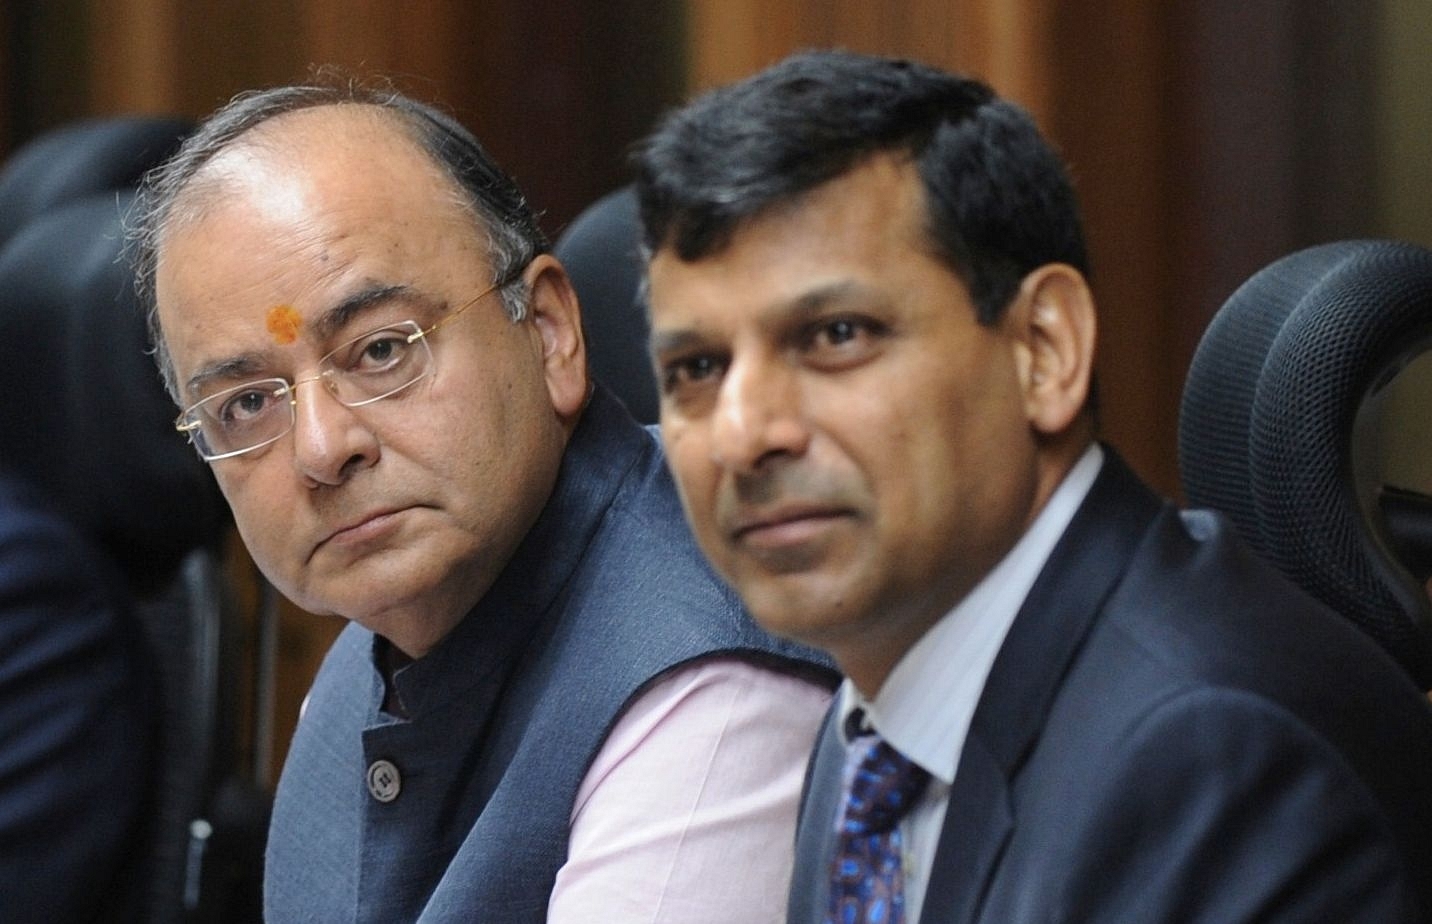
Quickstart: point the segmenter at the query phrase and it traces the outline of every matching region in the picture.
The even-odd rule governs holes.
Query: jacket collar
[[[1009,786],[1038,737],[1070,665],[1163,504],[1107,446],[1104,466],[1025,600],[994,663],[979,702],[950,793],[946,819],[924,903],[922,922],[972,921],[983,889],[1014,826]]]

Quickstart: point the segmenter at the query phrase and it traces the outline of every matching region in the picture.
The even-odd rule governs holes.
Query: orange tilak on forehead
[[[286,345],[291,344],[297,339],[302,320],[298,312],[292,307],[288,305],[278,305],[269,310],[266,317],[266,328],[273,338],[274,342],[280,345]]]

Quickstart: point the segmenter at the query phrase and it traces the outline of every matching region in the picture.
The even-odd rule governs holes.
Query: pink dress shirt
[[[713,924],[783,922],[793,858],[794,826],[807,759],[832,694],[808,681],[728,659],[700,663],[673,672],[637,699],[615,726],[584,779],[573,808],[568,860],[558,873],[549,908],[550,924]]]

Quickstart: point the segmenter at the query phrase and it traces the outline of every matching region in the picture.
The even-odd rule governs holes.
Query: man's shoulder
[[[1209,510],[1168,510],[1160,518],[1131,561],[1125,578],[1107,605],[1110,618],[1125,631],[1138,634],[1151,651],[1160,651],[1201,664],[1197,654],[1221,654],[1220,662],[1275,671],[1286,665],[1297,669],[1317,665],[1331,669],[1366,670],[1404,680],[1401,669],[1356,625],[1301,589],[1247,546],[1224,516]]]
[[[27,489],[0,480],[0,606],[5,610],[6,629],[17,638],[54,640],[65,636],[92,653],[103,649],[93,645],[97,632],[115,638],[137,627],[131,625],[132,603],[123,578],[114,564],[75,527]]]
[[[88,569],[75,567],[89,562],[95,555],[87,540],[59,514],[51,510],[36,493],[18,483],[0,478],[0,556],[7,575],[14,568],[39,568],[72,572],[77,579],[89,580]]]
[[[558,491],[543,518],[562,516],[560,530],[551,521],[538,524],[543,538],[559,534],[572,562],[561,604],[569,611],[602,611],[610,616],[601,623],[648,620],[657,613],[677,619],[700,614],[714,625],[729,624],[741,610],[740,603],[711,570],[690,532],[656,430],[638,425],[610,395],[598,387],[568,450]],[[538,563],[543,569],[552,565],[552,555],[543,553]],[[525,559],[507,569],[531,567]]]
[[[642,691],[679,668],[716,658],[734,658],[774,672],[801,675],[830,688],[837,678],[827,656],[770,634],[756,624],[733,591],[713,572],[690,532],[654,432],[644,432],[642,450],[626,471],[562,591],[550,636],[534,651],[515,681],[519,701],[530,701],[537,713],[549,712],[563,721],[581,714],[603,728]]]
[[[1357,627],[1298,588],[1249,549],[1220,515],[1206,512],[1168,509],[1154,524],[1096,622],[1065,683],[1060,702],[1099,700],[1103,709],[1055,709],[1051,720],[1081,715],[1079,735],[1099,734],[1100,727],[1124,741],[1134,726],[1146,726],[1162,702],[1165,716],[1224,715],[1223,728],[1236,729],[1241,717],[1255,716],[1268,727],[1284,727],[1290,740],[1300,736],[1321,741],[1329,760],[1341,762],[1368,781],[1388,804],[1396,804],[1396,768],[1432,774],[1432,711],[1398,664]],[[1399,758],[1389,757],[1387,741],[1411,739]],[[1197,709],[1177,711],[1177,703],[1197,703]]]
[[[768,633],[753,620],[736,594],[714,572],[697,547],[677,509],[668,516],[661,511],[663,487],[656,484],[641,487],[642,500],[624,494],[593,539],[573,576],[566,599],[564,621],[569,627],[574,650],[586,642],[603,651],[613,651],[634,664],[644,662],[656,673],[695,658],[720,654],[741,655],[776,668],[815,665],[821,672],[830,668],[827,656]]]
[[[373,633],[350,621],[340,632],[325,654],[301,707],[295,742],[316,733],[329,742],[338,741],[361,730],[367,723],[375,694],[376,675],[372,659]]]
[[[1366,633],[1292,583],[1245,544],[1222,514],[1142,503],[1152,516],[1122,521],[1117,509],[1123,498],[1148,492],[1131,476],[1105,479],[1090,497],[1098,500],[1064,537],[1083,547],[1113,535],[1123,536],[1119,562],[1100,565],[1115,576],[1095,602],[1079,641],[1069,643],[1070,660],[1061,680],[1050,682],[1051,723],[1076,716],[1081,736],[1134,721],[1160,696],[1191,690],[1223,691],[1239,702],[1244,695],[1269,704],[1270,708],[1372,763],[1381,749],[1373,733],[1432,737],[1428,706],[1402,670]],[[1053,620],[1022,611],[1026,631],[1012,634],[1020,649],[1000,656],[1006,674],[991,677],[990,686],[1004,692],[987,708],[1004,714],[1031,683],[1030,672],[1055,670],[1059,665],[1040,663],[1059,635],[1071,631],[1071,619]],[[1041,599],[1056,606],[1090,581],[1082,567],[1112,554],[1088,548],[1082,556],[1055,557],[1041,580],[1049,592]]]

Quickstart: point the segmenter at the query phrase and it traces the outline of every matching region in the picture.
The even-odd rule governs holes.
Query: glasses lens
[[[421,329],[416,322],[407,321],[367,333],[339,347],[326,356],[320,366],[323,376],[340,401],[349,406],[358,406],[376,401],[396,394],[429,374],[433,365],[431,353]]]
[[[356,337],[331,352],[319,362],[319,375],[299,382],[320,381],[342,404],[354,408],[395,395],[431,373],[435,364],[423,330],[415,321],[404,321]],[[275,378],[246,383],[206,397],[188,409],[178,421],[179,428],[189,433],[203,459],[211,461],[244,453],[272,443],[290,431],[295,423],[293,388],[285,379]]]
[[[279,438],[292,427],[294,418],[288,383],[282,379],[268,379],[236,386],[205,398],[189,409],[184,417],[200,454],[210,460],[233,455],[256,448]]]

